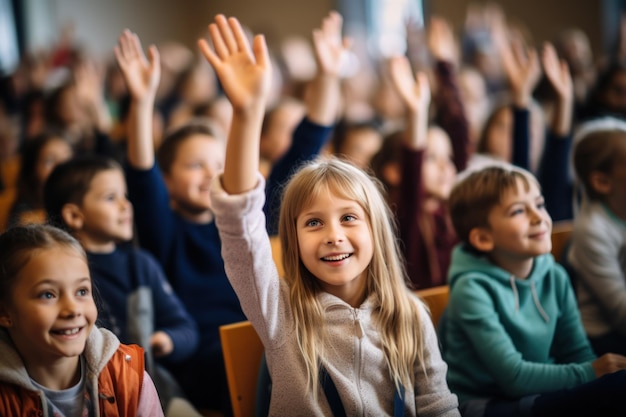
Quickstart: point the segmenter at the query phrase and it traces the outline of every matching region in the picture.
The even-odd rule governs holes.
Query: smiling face
[[[87,250],[94,252],[109,252],[113,250],[116,243],[130,240],[133,235],[133,213],[132,206],[127,197],[126,181],[123,174],[118,168],[102,171],[95,175],[91,182],[89,189],[78,209],[79,213],[77,223],[70,224]]]
[[[164,179],[174,205],[175,210],[184,217],[192,221],[205,221],[206,216],[210,219],[211,200],[209,191],[211,180],[223,168],[224,152],[222,143],[212,137],[201,134],[193,134],[182,142],[176,150],[176,154],[168,173],[164,173]]]
[[[323,290],[336,296],[352,305],[359,305],[364,298],[368,268],[373,256],[373,246],[371,230],[366,214],[360,205],[339,195],[330,188],[319,192],[310,205],[306,206],[298,216],[296,222],[298,245],[301,262],[311,274],[317,278]]]
[[[518,270],[517,266],[530,262],[531,266],[533,258],[551,252],[551,237],[552,221],[545,207],[544,199],[536,183],[530,179],[527,187],[521,179],[517,179],[515,187],[506,191],[503,195],[499,204],[492,208],[488,217],[488,227],[481,231],[484,246],[478,248],[488,253],[494,263],[511,272]],[[517,275],[520,279],[525,277]]]
[[[71,248],[58,245],[51,248],[35,250],[18,275],[9,297],[0,314],[0,324],[7,329],[29,372],[33,368],[66,363],[70,366],[76,366],[78,357],[84,350],[87,339],[97,318],[97,311],[92,294],[91,278],[86,260],[82,254]]]

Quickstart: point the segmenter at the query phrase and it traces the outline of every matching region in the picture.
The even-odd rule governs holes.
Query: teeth
[[[59,331],[60,334],[65,335],[71,335],[76,334],[78,333],[80,329],[79,328],[75,328],[73,329],[63,330]]]
[[[341,254],[343,255],[338,255],[334,256],[324,257],[323,260],[328,261],[339,261],[347,258],[351,255],[349,254]]]

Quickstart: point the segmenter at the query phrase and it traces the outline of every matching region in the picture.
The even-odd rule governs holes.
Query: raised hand
[[[559,60],[554,46],[550,43],[545,43],[542,50],[541,59],[545,74],[559,96],[564,99],[571,99],[573,96],[573,82],[567,63],[563,60]]]
[[[428,45],[431,53],[436,60],[444,61],[454,63],[458,63],[458,50],[453,31],[449,23],[442,18],[433,16],[430,20],[430,24],[427,33]]]
[[[347,38],[342,38],[342,24],[343,20],[339,12],[331,11],[328,16],[323,19],[321,27],[313,30],[313,41],[316,61],[318,65],[318,73],[335,76],[339,76],[342,64],[346,58],[346,54],[352,42]]]
[[[227,19],[224,15],[217,15],[214,23],[209,24],[209,32],[213,45],[214,51],[204,39],[199,40],[198,44],[202,53],[213,67],[235,111],[247,110],[259,104],[263,106],[269,93],[271,78],[271,64],[265,40],[261,34],[254,37],[252,49],[238,20],[232,17]]]
[[[421,148],[426,146],[426,142],[428,126],[428,110],[431,98],[431,94],[429,84],[427,77],[424,73],[418,72],[414,79],[408,58],[404,56],[390,58],[389,66],[390,76],[394,87],[402,99],[408,110],[406,139],[409,145],[415,148]]]
[[[154,100],[159,82],[160,78],[160,62],[158,50],[155,46],[150,46],[148,50],[149,62],[142,49],[140,41],[137,35],[128,30],[124,30],[119,39],[118,45],[115,46],[114,50],[116,58],[127,85],[129,91],[133,99],[137,101],[148,100]]]
[[[532,91],[540,79],[541,73],[541,69],[537,52],[531,48],[525,48],[520,39],[513,42],[509,40],[508,32],[502,23],[494,27],[492,33],[508,79],[512,89],[515,103],[519,107],[528,107],[530,103]]]
[[[420,72],[416,74],[414,79],[410,64],[408,60],[405,56],[398,56],[390,59],[389,66],[390,74],[392,82],[396,90],[401,97],[408,110],[413,113],[422,112],[427,113],[431,98],[429,83],[426,75]]]

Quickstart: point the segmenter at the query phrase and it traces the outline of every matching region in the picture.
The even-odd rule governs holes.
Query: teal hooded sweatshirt
[[[486,256],[478,254],[459,244],[453,251],[449,275],[450,299],[441,330],[442,354],[449,367],[447,377],[450,389],[457,394],[461,403],[471,399],[486,398],[518,399],[524,396],[569,388],[595,379],[592,363],[596,358],[585,335],[574,294],[567,274],[549,253],[535,258],[531,274],[525,279],[519,279],[491,263]]]

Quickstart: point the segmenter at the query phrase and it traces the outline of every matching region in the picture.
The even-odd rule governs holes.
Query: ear
[[[605,195],[609,193],[612,188],[612,184],[609,176],[605,173],[597,171],[591,171],[589,178],[589,182],[591,186],[597,193]]]
[[[8,312],[5,307],[0,305],[0,327],[10,328],[13,324],[12,320]]]
[[[469,243],[476,249],[482,252],[490,252],[494,249],[494,244],[491,232],[486,228],[482,227],[478,227],[472,229],[469,234]]]
[[[81,230],[83,226],[84,222],[84,217],[82,211],[78,205],[71,203],[66,203],[61,210],[61,215],[64,222],[71,230]]]

